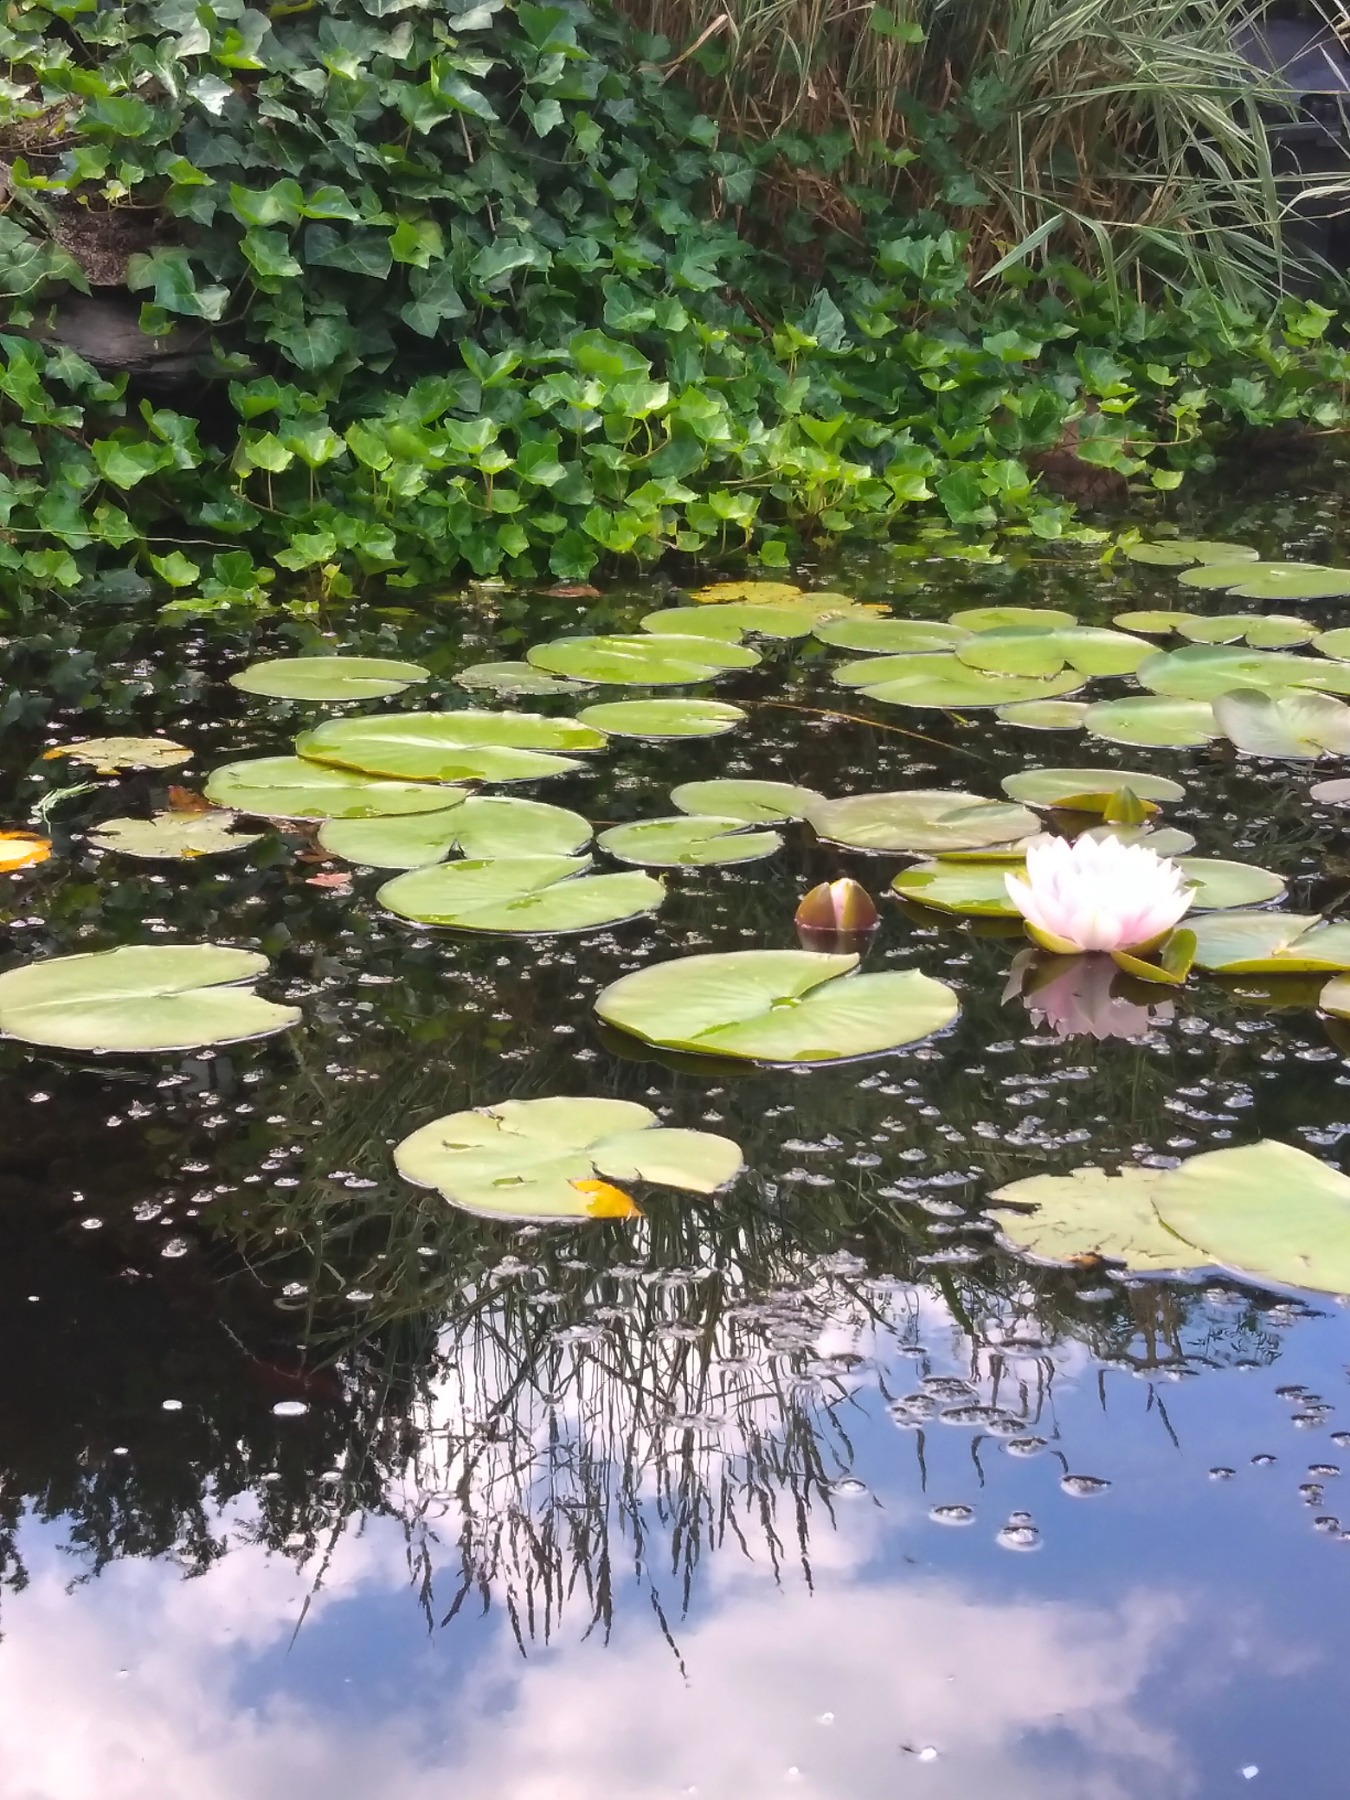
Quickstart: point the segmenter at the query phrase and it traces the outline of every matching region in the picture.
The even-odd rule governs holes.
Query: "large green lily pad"
[[[855,975],[858,957],[770,950],[701,955],[660,963],[626,976],[599,994],[594,1009],[604,1023],[665,1049],[768,1063],[815,1063],[879,1054],[932,1035],[955,1019],[959,1006],[951,988],[914,971]]]
[[[823,803],[811,813],[811,824],[822,839],[861,851],[924,854],[1009,844],[1041,829],[1037,815],[1020,806],[958,791],[920,789],[852,796]]]
[[[438,1118],[404,1139],[393,1151],[398,1172],[413,1184],[438,1190],[449,1203],[477,1215],[512,1219],[563,1220],[638,1216],[636,1203],[609,1183],[642,1181],[702,1194],[715,1193],[733,1181],[744,1165],[736,1143],[716,1134],[662,1127],[656,1116],[643,1106],[621,1100],[569,1097],[515,1101]]]
[[[996,1190],[990,1199],[1014,1204],[994,1208],[992,1214],[1006,1239],[1020,1250],[1050,1263],[1075,1264],[1097,1256],[1140,1273],[1190,1270],[1209,1260],[1159,1219],[1153,1197],[1172,1171],[1147,1168],[1127,1168],[1115,1175],[1087,1167],[1063,1175],[1035,1175],[1011,1182]]]
[[[1085,702],[1066,700],[1034,700],[1000,706],[996,715],[1002,723],[1035,730],[1075,730],[1082,728],[1089,706]]]
[[[1006,889],[1006,876],[1025,874],[1021,858],[991,862],[939,859],[923,862],[901,871],[893,880],[892,889],[903,898],[964,917],[1020,917]],[[1281,897],[1285,885],[1277,873],[1255,866],[1225,860],[1180,856],[1176,859],[1186,881],[1194,887],[1192,912],[1233,908],[1249,908]],[[1144,832],[1138,841],[1150,846],[1150,834]]]
[[[189,760],[193,754],[192,749],[167,739],[155,737],[110,736],[80,740],[57,746],[44,753],[44,760],[66,759],[91,766],[96,774],[109,775],[131,771],[160,770],[178,766]]]
[[[1326,754],[1350,755],[1350,707],[1328,694],[1301,689],[1272,692],[1242,689],[1217,696],[1212,704],[1217,723],[1238,750],[1248,754],[1281,759],[1314,760]]]
[[[454,789],[421,782],[382,780],[294,757],[265,757],[224,765],[213,772],[204,787],[205,796],[217,806],[255,816],[284,819],[350,819],[432,812],[453,804]]]
[[[1083,723],[1088,734],[1103,740],[1136,747],[1181,748],[1198,747],[1222,734],[1209,701],[1181,700],[1147,695],[1093,703],[1087,708]]]
[[[775,823],[809,818],[824,802],[824,796],[811,789],[784,782],[726,778],[682,784],[671,792],[671,801],[682,812],[747,823]]]
[[[782,841],[774,830],[752,830],[744,821],[700,815],[679,814],[672,817],[637,821],[610,828],[599,836],[596,846],[619,861],[654,867],[714,866],[759,860],[778,851]]]
[[[1350,660],[1350,628],[1343,627],[1318,633],[1312,639],[1313,647],[1326,656],[1340,660]]]
[[[391,660],[330,655],[270,659],[256,663],[229,677],[233,686],[249,694],[302,701],[329,702],[359,701],[385,697],[405,690],[409,685],[429,679],[430,671],[418,664]]]
[[[96,1053],[177,1052],[244,1041],[270,1035],[299,1023],[301,1011],[260,998],[250,984],[267,972],[268,958],[250,951],[212,944],[184,945],[155,944],[34,961],[0,975],[0,1033],[35,1045]]]
[[[503,661],[469,665],[454,676],[455,684],[469,691],[485,691],[504,696],[526,696],[559,695],[582,692],[589,684],[552,675],[524,661]]]
[[[1318,915],[1299,915],[1268,911],[1230,911],[1209,913],[1189,921],[1196,938],[1195,966],[1218,974],[1296,974],[1323,971],[1334,974],[1350,968],[1350,924],[1325,924]]]
[[[759,653],[745,646],[708,637],[646,634],[563,638],[528,650],[527,659],[533,666],[568,677],[605,684],[644,686],[692,684],[707,681],[724,671],[749,669],[760,662]]]
[[[610,736],[628,737],[650,741],[723,735],[745,721],[746,715],[742,709],[728,703],[696,698],[669,698],[610,702],[588,706],[578,716],[579,722]]]
[[[106,820],[88,833],[88,841],[97,848],[145,859],[175,861],[190,860],[205,856],[238,852],[259,841],[262,834],[235,830],[237,814],[217,810],[201,812],[159,812],[148,818],[118,817]]]
[[[747,602],[697,605],[666,608],[645,615],[641,621],[643,630],[661,636],[673,635],[716,638],[723,641],[738,642],[743,635],[752,634],[777,639],[793,639],[808,636],[820,618],[837,616],[838,607],[818,608],[803,597],[801,601],[776,605],[759,605]]]
[[[1086,677],[1130,674],[1156,650],[1153,645],[1135,635],[1099,628],[1076,626],[1053,631],[1024,627],[982,632],[957,646],[955,656],[969,667],[1000,675],[1051,678],[1067,667]]]
[[[891,618],[847,617],[833,619],[815,626],[814,635],[822,642],[836,648],[879,655],[947,651],[966,640],[969,634],[960,627],[933,621]]]
[[[417,868],[386,883],[377,894],[379,903],[398,916],[420,923],[467,931],[530,935],[557,934],[601,928],[658,910],[665,892],[659,880],[635,871],[595,876],[584,873],[590,866],[589,858],[536,855],[476,859]]]
[[[590,841],[591,825],[582,815],[554,806],[519,798],[474,795],[448,808],[411,817],[333,820],[324,825],[317,836],[321,848],[348,861],[375,868],[412,869],[439,863],[456,851],[470,860],[523,854],[572,857]]]
[[[1179,578],[1183,585],[1207,590],[1222,589],[1239,598],[1266,601],[1307,600],[1350,597],[1350,570],[1331,569],[1312,564],[1231,562],[1205,565],[1185,571]]]
[[[1184,798],[1185,790],[1180,784],[1167,778],[1132,770],[1079,768],[1026,769],[1003,779],[1001,785],[1009,798],[1030,806],[1092,811],[1102,811],[1111,798],[1127,790],[1145,802],[1176,802]]]
[[[1301,686],[1326,691],[1350,692],[1350,665],[1284,652],[1259,651],[1220,645],[1191,645],[1169,652],[1155,652],[1135,672],[1141,686],[1171,698],[1207,701],[1239,688],[1275,689]]]
[[[330,720],[300,735],[295,746],[305,760],[375,776],[432,782],[481,780],[497,783],[539,779],[576,770],[580,765],[559,752],[588,752],[605,747],[605,735],[573,720],[528,713],[464,711],[441,713],[405,713]]]
[[[1074,627],[1077,622],[1074,615],[1057,609],[1025,607],[1018,605],[992,605],[961,610],[950,615],[949,623],[969,633],[981,633],[1017,629],[1024,629],[1050,632]]]
[[[1350,1292],[1350,1178],[1301,1150],[1269,1139],[1257,1143],[1193,1155],[1153,1189],[1154,1204],[1161,1221],[1200,1249],[1204,1259],[1264,1280],[1333,1293]]]
[[[972,668],[952,653],[918,653],[857,660],[834,671],[834,681],[844,687],[861,689],[868,697],[890,704],[957,710],[1003,706],[1024,701],[1055,699],[1077,690],[1084,682],[1078,671],[1067,671],[1051,678],[1025,677],[989,673]]]
[[[1223,644],[1244,641],[1253,649],[1282,649],[1305,644],[1314,639],[1315,627],[1305,620],[1291,615],[1271,614],[1222,614],[1218,615],[1189,615],[1177,626],[1178,634],[1194,643]]]
[[[1132,561],[1164,567],[1180,567],[1192,564],[1214,564],[1251,563],[1259,560],[1259,552],[1246,546],[1219,541],[1182,539],[1178,538],[1151,542],[1140,541],[1122,546],[1124,554]]]

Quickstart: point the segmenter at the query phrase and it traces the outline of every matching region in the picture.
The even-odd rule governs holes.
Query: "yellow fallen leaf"
[[[803,591],[799,586],[791,583],[768,581],[730,581],[714,584],[694,591],[690,598],[700,603],[780,604],[801,599]]]
[[[569,1185],[588,1198],[587,1215],[596,1218],[631,1218],[643,1216],[641,1210],[628,1194],[614,1186],[601,1180],[572,1180]]]
[[[48,859],[51,853],[51,841],[27,832],[0,832],[0,871],[17,869],[40,863]]]

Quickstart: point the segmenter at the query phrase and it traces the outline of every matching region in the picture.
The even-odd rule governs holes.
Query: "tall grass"
[[[672,43],[666,68],[692,84],[712,113],[742,139],[781,146],[776,180],[829,211],[818,172],[803,179],[789,172],[801,139],[834,146],[834,220],[850,183],[864,183],[920,208],[938,203],[969,236],[981,272],[1033,255],[1044,246],[1071,250],[1113,281],[1137,278],[1142,269],[1273,285],[1281,278],[1286,252],[1283,229],[1308,185],[1301,176],[1280,173],[1261,110],[1281,105],[1277,83],[1259,76],[1233,45],[1233,32],[1253,10],[1253,0],[887,0],[619,0],[633,22]],[[1322,13],[1350,35],[1350,8],[1344,0],[1323,0]]]

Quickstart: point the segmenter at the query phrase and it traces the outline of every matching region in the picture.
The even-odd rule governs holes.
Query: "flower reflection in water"
[[[1137,1039],[1174,1017],[1173,1001],[1155,997],[1157,991],[1122,974],[1108,955],[1051,956],[1029,949],[1020,953],[1013,962],[1003,1001],[1020,996],[1035,1023],[1049,1027],[1061,1039],[1080,1037]],[[1147,995],[1145,1000],[1130,997],[1136,994]]]

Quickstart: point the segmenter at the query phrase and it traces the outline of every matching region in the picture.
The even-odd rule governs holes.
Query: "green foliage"
[[[265,600],[273,565],[341,599],[365,576],[412,585],[452,574],[581,580],[601,563],[751,552],[780,567],[800,542],[887,533],[922,509],[977,530],[1002,521],[1051,539],[1073,529],[1071,511],[1036,487],[1031,466],[1072,427],[1085,463],[1167,488],[1211,460],[1224,428],[1290,422],[1339,427],[1350,358],[1326,339],[1329,312],[1287,301],[1276,315],[1208,292],[1149,308],[1063,264],[972,292],[966,240],[931,215],[900,220],[877,201],[863,241],[828,258],[828,278],[804,280],[731,224],[761,177],[675,84],[639,61],[612,16],[580,7],[486,0],[455,12],[413,0],[328,0],[258,12],[237,1],[139,0],[125,7],[45,0],[0,22],[10,81],[0,102],[0,142],[12,151],[10,211],[0,219],[0,291],[14,296],[0,342],[0,580],[38,590],[76,590],[101,564],[139,562],[181,593],[170,611]],[[192,419],[136,395],[45,335],[63,284],[84,282],[60,238],[72,215],[113,235],[127,217],[154,220],[154,239],[128,259],[145,331],[197,333],[229,380],[225,450]]]

